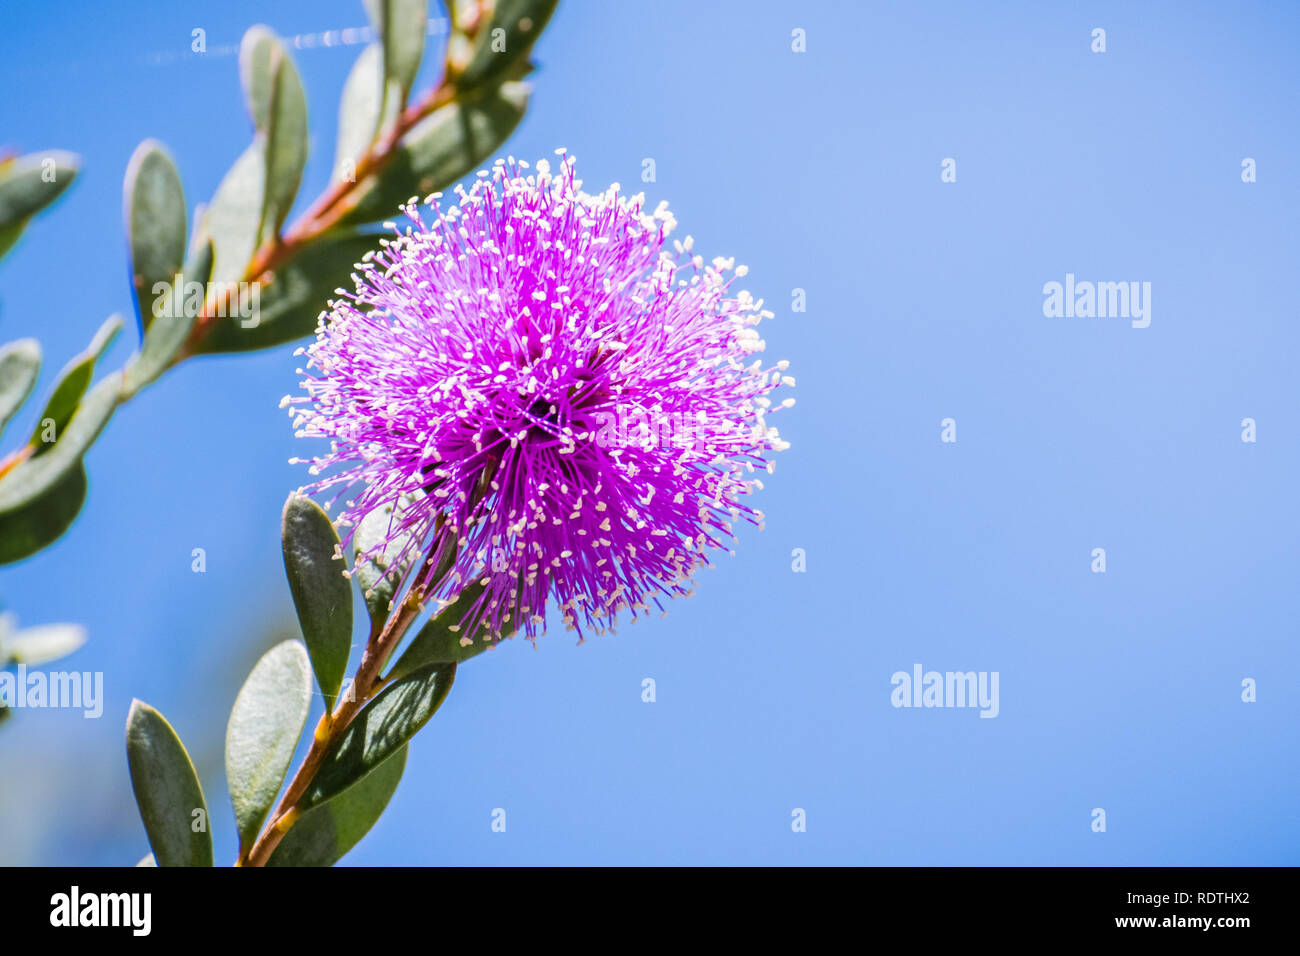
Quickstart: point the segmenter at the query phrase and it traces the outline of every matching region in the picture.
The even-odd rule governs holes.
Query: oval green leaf
[[[346,565],[338,552],[339,538],[326,513],[311,499],[291,494],[285,504],[282,519],[282,544],[285,567],[299,621],[317,680],[328,708],[332,708],[345,674],[351,649],[352,619],[352,593],[349,580],[344,576]]]
[[[189,756],[176,733],[159,712],[138,700],[133,700],[127,722],[127,749],[130,774],[137,805],[158,866],[212,866],[213,856],[207,809],[202,789]]]
[[[296,195],[307,156],[308,136],[305,94],[297,70],[278,37],[266,26],[256,25],[245,33],[240,50],[240,70],[249,112],[259,139],[264,144],[265,186],[259,223],[258,245],[278,234]]]
[[[261,242],[278,235],[296,196],[308,154],[308,122],[305,96],[300,78],[291,58],[277,42],[273,59],[273,78],[270,121],[267,129],[265,206],[263,211]]]
[[[225,757],[227,781],[234,809],[242,853],[251,846],[282,785],[307,718],[311,700],[311,670],[306,651],[300,641],[288,640],[274,647],[259,660],[237,696],[227,727]]]
[[[274,32],[265,25],[258,24],[249,28],[242,37],[239,53],[239,66],[241,85],[245,95],[247,109],[257,131],[264,132],[270,124],[274,72],[273,63],[275,49],[279,46],[279,41]]]
[[[187,236],[187,217],[184,192],[180,176],[172,160],[161,144],[147,139],[138,146],[128,165],[124,187],[124,212],[131,258],[132,281],[141,328],[148,328],[158,313],[166,292],[155,291],[159,283],[169,290],[184,261]]]

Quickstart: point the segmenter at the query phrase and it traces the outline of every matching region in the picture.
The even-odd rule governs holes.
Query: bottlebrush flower
[[[597,197],[581,192],[571,157],[558,166],[499,161],[444,211],[436,194],[423,211],[413,200],[403,211],[411,222],[360,263],[353,293],[344,293],[322,314],[315,342],[307,348],[306,397],[289,398],[299,436],[330,439],[330,453],[310,460],[314,492],[335,488],[335,501],[354,491],[336,520],[341,528],[355,527],[367,514],[401,501],[386,544],[420,560],[406,580],[445,606],[462,594],[460,633],[493,640],[519,629],[533,639],[544,630],[548,605],[557,605],[570,629],[604,632],[625,609],[633,619],[673,596],[691,593],[693,575],[732,535],[734,521],[763,522],[745,501],[761,484],[755,468],[773,469],[768,454],[787,446],[767,422],[773,389],[793,385],[785,361],[766,369],[754,355],[765,348],[754,326],[771,312],[731,284],[747,270],[721,258],[706,266],[689,239],[666,247],[675,222],[664,203],[647,215],[641,196],[624,197],[616,184]]]

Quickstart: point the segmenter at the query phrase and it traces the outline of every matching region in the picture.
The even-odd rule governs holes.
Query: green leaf
[[[259,24],[247,29],[241,41],[239,55],[239,65],[241,85],[245,94],[247,109],[257,131],[265,132],[271,121],[274,80],[274,66],[275,50],[280,44],[274,32],[264,25]]]
[[[36,339],[28,338],[8,343],[0,349],[0,433],[30,394],[38,377],[41,361],[41,349]]]
[[[368,252],[379,248],[379,237],[375,235],[342,232],[326,235],[306,245],[282,265],[259,280],[253,318],[245,319],[235,316],[215,320],[215,325],[198,346],[201,353],[236,352],[271,347],[308,336],[315,331],[320,313],[325,309],[336,288],[344,284],[356,265]]]
[[[492,647],[494,643],[481,639],[487,630],[481,626],[473,636],[462,629],[452,631],[452,627],[457,627],[465,610],[477,599],[484,589],[480,583],[474,582],[462,590],[457,600],[428,621],[411,641],[386,677],[387,682],[399,680],[420,669],[436,663],[463,662]],[[461,642],[466,637],[471,637],[471,643],[463,646]]]
[[[158,312],[159,297],[154,288],[160,283],[171,286],[184,261],[187,235],[187,219],[185,198],[180,176],[172,160],[161,144],[153,140],[145,140],[137,148],[128,165],[124,188],[124,210],[131,258],[132,280],[141,328],[148,328]]]
[[[308,125],[305,96],[299,75],[288,55],[277,45],[274,74],[271,120],[267,133],[267,183],[261,240],[266,241],[278,235],[297,194],[308,153]]]
[[[313,807],[342,792],[378,767],[407,743],[433,715],[446,697],[454,679],[456,664],[448,663],[425,668],[387,686],[361,711],[327,755],[305,797],[304,806]]]
[[[277,235],[292,205],[299,186],[308,151],[308,132],[305,94],[297,70],[278,37],[266,27],[258,25],[245,32],[240,51],[240,71],[249,111],[259,138],[264,143],[265,187],[261,212],[258,242],[265,242]]]
[[[42,454],[52,448],[75,412],[91,381],[96,363],[103,352],[121,330],[122,322],[120,316],[114,315],[101,326],[87,349],[69,362],[62,372],[28,442],[35,450],[32,457]],[[52,425],[54,439],[49,441],[44,438]]]
[[[316,503],[307,498],[291,494],[285,504],[282,520],[282,543],[285,567],[299,621],[317,680],[328,707],[333,704],[343,680],[351,649],[352,615],[352,593],[349,581],[344,575],[346,564],[336,553],[339,549],[339,538],[327,515]]]
[[[485,28],[480,29],[476,48],[470,62],[456,80],[461,89],[476,88],[503,78],[517,78],[526,72],[528,58],[533,45],[557,6],[558,0],[496,0],[491,19]]]
[[[0,163],[0,227],[21,226],[32,216],[60,196],[75,178],[80,166],[80,157],[64,151],[52,150],[47,152],[29,154]]]
[[[383,55],[380,43],[371,43],[361,53],[348,75],[340,103],[334,177],[336,181],[355,181],[356,166],[361,157],[375,141],[382,130],[388,127],[397,116],[401,97],[394,96],[384,99]],[[384,112],[381,122],[381,108]]]
[[[129,398],[142,388],[156,380],[173,362],[183,348],[194,325],[198,313],[195,309],[202,310],[202,301],[191,302],[185,288],[197,284],[198,290],[195,298],[201,300],[211,275],[214,259],[214,244],[205,238],[185,267],[171,291],[164,314],[156,318],[146,331],[140,352],[129,362],[125,370],[124,397]]]
[[[380,623],[386,620],[392,599],[403,575],[418,556],[411,552],[400,566],[393,563],[402,550],[409,535],[394,534],[400,527],[400,515],[394,520],[394,507],[390,504],[370,511],[356,527],[352,540],[355,571],[372,623]],[[384,549],[368,558],[364,557],[381,543],[385,542]],[[413,499],[407,495],[402,502],[403,509]]]
[[[116,406],[122,386],[122,372],[115,372],[96,385],[81,403],[68,425],[48,452],[22,462],[0,480],[0,519],[30,505],[65,478],[80,462]]]
[[[48,624],[24,629],[6,640],[0,651],[0,664],[24,664],[30,667],[37,666],[66,657],[80,648],[87,640],[85,627],[73,624]]]
[[[399,92],[400,105],[404,105],[416,77],[423,54],[428,16],[428,0],[364,0],[367,11],[381,40],[385,78],[394,84]]]
[[[400,780],[406,763],[408,748],[403,745],[390,757],[356,783],[325,802],[303,814],[284,837],[267,862],[271,867],[302,866],[322,867],[331,866],[345,855],[370,830],[386,808]]]
[[[83,505],[87,488],[87,481],[84,469],[79,462],[72,470],[37,498],[19,509],[0,516],[0,564],[12,563],[37,552],[51,544],[68,529]]]
[[[133,700],[127,722],[127,749],[130,774],[137,805],[158,866],[212,866],[213,857],[207,810],[202,789],[189,756],[176,733],[159,712],[138,700]]]
[[[311,670],[306,651],[301,642],[291,639],[274,647],[261,658],[238,694],[227,727],[225,758],[227,780],[243,852],[251,846],[282,785],[307,718],[311,700]]]
[[[211,282],[225,284],[242,281],[256,249],[263,205],[266,163],[264,143],[259,139],[249,146],[240,156],[224,177],[204,215],[200,237],[212,239],[215,251]]]
[[[527,106],[528,88],[525,84],[512,82],[464,102],[453,102],[436,110],[418,123],[404,136],[389,162],[373,175],[354,205],[340,220],[346,223],[373,222],[397,215],[399,206],[413,196],[423,197],[432,192],[444,190],[475,169],[503,143],[520,121]]]

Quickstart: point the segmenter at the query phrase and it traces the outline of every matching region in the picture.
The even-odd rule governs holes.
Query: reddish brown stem
[[[419,593],[411,593],[402,603],[376,635],[373,630],[349,692],[338,701],[332,713],[327,710],[317,725],[309,750],[267,825],[252,846],[238,860],[236,866],[264,866],[280,842],[301,813],[299,805],[325,758],[356,716],[377,690],[383,665],[424,608]]]

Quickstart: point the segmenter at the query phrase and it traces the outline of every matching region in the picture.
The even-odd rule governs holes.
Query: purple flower
[[[519,629],[533,639],[544,630],[547,605],[554,601],[569,628],[603,633],[625,609],[635,618],[671,597],[691,593],[692,577],[714,549],[728,547],[735,521],[762,522],[762,514],[745,503],[761,483],[754,472],[773,469],[767,453],[787,447],[767,421],[773,389],[794,384],[783,362],[766,370],[754,355],[765,347],[753,326],[772,313],[732,283],[747,270],[721,258],[706,266],[688,238],[667,248],[674,221],[664,203],[647,215],[641,196],[624,198],[616,185],[597,197],[581,193],[571,157],[554,173],[547,163],[498,162],[444,211],[433,196],[423,211],[412,201],[403,211],[411,222],[362,262],[353,291],[330,303],[307,354],[306,397],[291,399],[300,436],[330,439],[330,453],[311,460],[314,491],[335,488],[336,499],[354,491],[337,520],[341,528],[353,527],[376,509],[398,506],[384,546],[419,560],[405,581],[444,606],[461,596],[461,631],[493,640]]]

